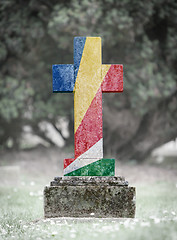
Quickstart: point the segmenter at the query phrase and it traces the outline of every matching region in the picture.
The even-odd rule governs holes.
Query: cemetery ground
[[[44,148],[39,148],[34,150],[15,152],[1,152],[0,163],[0,239],[67,239],[85,239],[137,239],[157,239],[161,240],[166,239],[177,239],[177,161],[173,158],[158,164],[153,161],[146,162],[138,165],[135,161],[124,163],[117,162],[116,171],[116,175],[124,175],[129,184],[136,187],[136,219],[96,219],[92,218],[80,219],[71,219],[67,218],[57,219],[43,219],[43,190],[45,185],[49,184],[53,177],[62,175],[62,167],[63,159],[72,156],[55,148],[48,149]],[[90,215],[93,217],[94,213]]]

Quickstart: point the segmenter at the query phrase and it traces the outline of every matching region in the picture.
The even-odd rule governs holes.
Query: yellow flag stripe
[[[102,80],[103,81],[105,77],[111,66],[111,65],[102,64],[102,78],[101,76]]]
[[[75,117],[74,124],[75,132],[76,132],[89,107],[97,92],[100,86],[102,81],[101,72],[101,38],[97,37],[93,38],[94,37],[87,37],[86,40],[79,69],[75,85],[74,100]]]

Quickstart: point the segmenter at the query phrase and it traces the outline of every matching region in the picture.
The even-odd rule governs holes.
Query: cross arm
[[[123,65],[119,64],[114,64],[110,65],[102,64],[102,82],[101,89],[102,87],[102,92],[122,92],[123,90]]]
[[[61,64],[59,65],[54,65],[52,66],[53,78],[53,92],[73,92],[74,88],[74,66],[71,64]]]

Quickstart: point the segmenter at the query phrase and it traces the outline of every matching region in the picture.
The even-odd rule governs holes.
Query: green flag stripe
[[[66,176],[114,176],[115,174],[115,159],[101,159],[88,165],[78,169],[65,175]]]

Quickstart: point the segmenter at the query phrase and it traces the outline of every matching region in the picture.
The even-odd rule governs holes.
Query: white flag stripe
[[[97,151],[97,149],[101,149],[101,147],[103,144],[103,139],[100,139],[97,143],[90,148],[90,149],[80,156],[64,169],[64,175],[65,175],[82,167],[86,166],[103,158],[103,152],[101,155],[100,151]],[[94,158],[92,157],[95,156]]]

